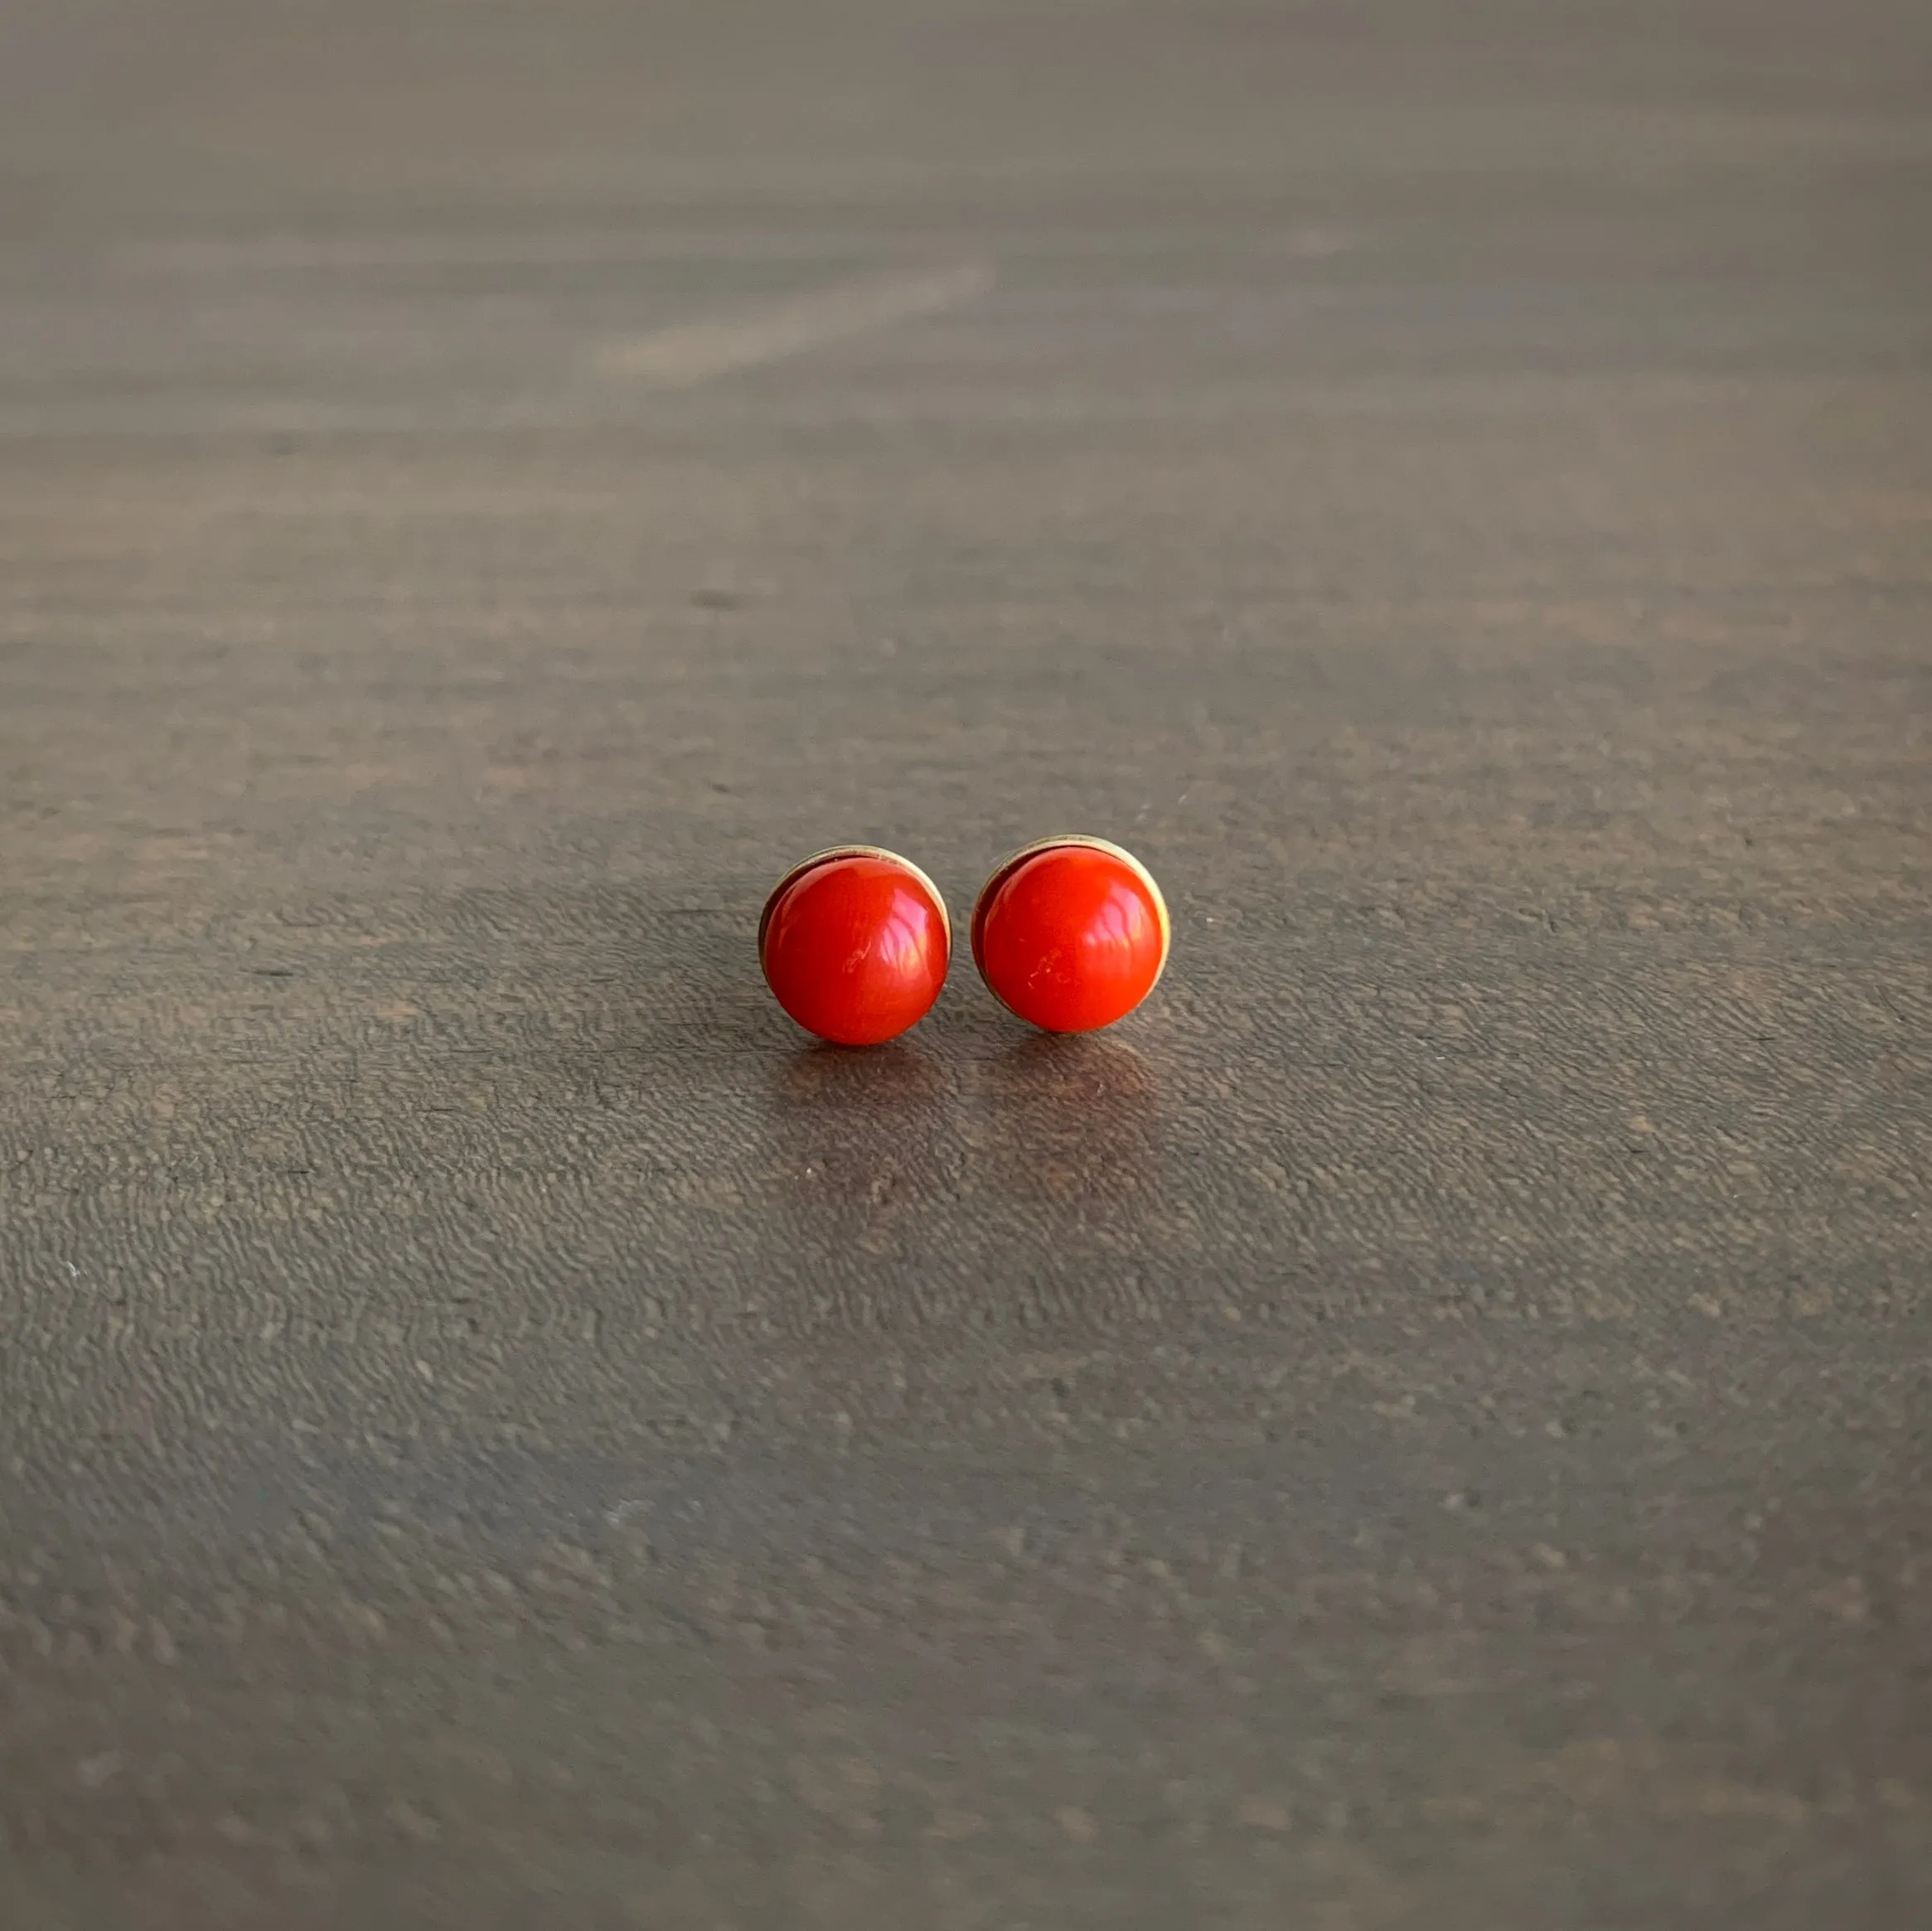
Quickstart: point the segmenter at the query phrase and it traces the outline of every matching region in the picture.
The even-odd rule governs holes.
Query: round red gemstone
[[[758,936],[761,965],[771,989],[787,1013],[806,1029],[838,1044],[869,1046],[892,1038],[915,1024],[934,1004],[945,980],[950,957],[950,923],[937,890],[919,869],[893,854],[869,848],[841,848],[811,859],[782,879],[766,904]]]
[[[1169,928],[1165,902],[1152,877],[1130,854],[1097,839],[1054,840],[1019,853],[990,878],[976,906],[971,936],[976,964],[993,994],[1019,1016],[1048,1031],[1077,1033],[1109,1025],[1136,1008],[1152,990],[1166,961]]]

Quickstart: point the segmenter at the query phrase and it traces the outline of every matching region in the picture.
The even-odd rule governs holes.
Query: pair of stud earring
[[[1125,849],[1097,838],[1063,835],[1025,846],[995,869],[976,898],[970,930],[973,960],[990,991],[1015,1015],[1053,1033],[1081,1033],[1111,1024],[1140,1004],[1160,976],[1170,946],[1170,922],[1160,888],[1145,866]],[[819,853],[787,873],[766,901],[758,929],[759,963],[784,1011],[808,1031],[840,1045],[871,1045],[894,1038],[919,1021],[938,997],[951,961],[951,926],[943,898],[927,874],[903,857],[877,847],[846,845]]]

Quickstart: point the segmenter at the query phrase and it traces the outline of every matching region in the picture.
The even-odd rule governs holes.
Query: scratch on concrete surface
[[[959,306],[983,294],[993,286],[994,271],[985,264],[962,264],[941,269],[889,271],[853,278],[783,299],[738,317],[682,325],[603,344],[596,355],[597,366],[608,375],[666,389],[689,389],[715,378],[787,358],[840,339]]]

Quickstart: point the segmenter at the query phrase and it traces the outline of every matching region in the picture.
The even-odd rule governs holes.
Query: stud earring
[[[856,1046],[880,1043],[906,1031],[924,1016],[939,995],[949,966],[951,929],[944,902],[932,880],[904,858],[876,847],[847,845],[821,852],[794,868],[781,879],[765,903],[758,929],[758,956],[765,979],[784,1010],[805,1029],[835,1043]]]
[[[1131,1011],[1150,994],[1164,969],[1170,945],[1170,921],[1160,889],[1145,866],[1125,849],[1097,838],[1064,835],[1039,841],[1015,853],[992,874],[977,897],[971,920],[971,941],[975,963],[992,994],[1014,1014],[1050,1032],[1080,1033],[1110,1025]]]

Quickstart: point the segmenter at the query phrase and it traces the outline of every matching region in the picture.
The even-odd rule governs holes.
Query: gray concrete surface
[[[652,1931],[1521,1931],[1910,1927],[1932,1921],[1931,1033],[1932,35],[1922,6],[1153,4],[262,5],[12,0],[0,31],[0,1912],[7,1931],[652,1927]],[[959,971],[926,1026],[871,1056],[812,1050],[762,995],[751,936],[767,880],[824,842],[883,839],[931,869],[960,912],[1004,849],[1062,826],[1129,842],[1165,881],[1178,922],[1169,979],[1114,1036],[1029,1038]]]

